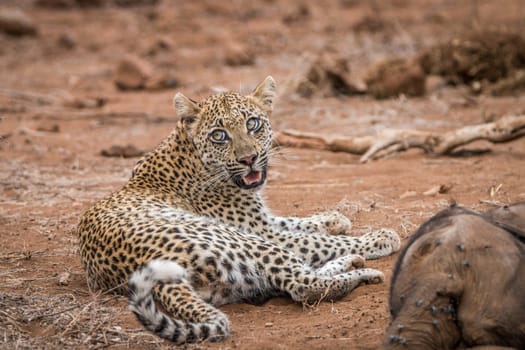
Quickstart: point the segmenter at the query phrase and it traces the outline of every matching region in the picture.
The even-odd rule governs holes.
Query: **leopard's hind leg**
[[[162,337],[179,344],[206,340],[215,341],[222,340],[230,334],[230,324],[226,315],[210,304],[201,299],[191,286],[186,279],[186,271],[176,262],[164,260],[156,260],[149,263],[139,270],[133,273],[129,281],[130,294],[129,307],[135,314],[140,322],[149,330]],[[156,303],[155,298],[170,315],[160,310]]]
[[[323,300],[330,301],[337,300],[345,296],[362,283],[372,284],[381,283],[384,279],[383,273],[377,270],[367,268],[363,268],[331,276],[326,276],[320,275],[314,272],[307,274],[297,276],[294,282],[289,287],[287,291],[295,301],[310,305],[315,304]]]
[[[268,270],[266,274],[269,278],[272,287],[277,291],[284,292],[290,295],[293,300],[305,304],[314,304],[324,300],[336,300],[345,296],[362,283],[379,283],[384,280],[384,276],[382,272],[377,270],[366,268],[360,268],[350,271],[347,270],[353,260],[358,266],[362,262],[362,258],[354,255],[348,255],[347,257],[336,259],[337,263],[331,263],[327,266],[320,269],[316,270],[289,251],[276,248],[275,253],[274,264],[271,263],[264,265]],[[346,272],[337,273],[344,270]]]

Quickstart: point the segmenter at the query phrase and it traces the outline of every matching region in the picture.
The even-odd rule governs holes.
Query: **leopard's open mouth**
[[[246,189],[254,189],[259,187],[263,185],[266,179],[266,168],[261,169],[263,170],[258,171],[252,170],[248,174],[244,175],[240,175],[233,177],[234,183],[241,188]]]

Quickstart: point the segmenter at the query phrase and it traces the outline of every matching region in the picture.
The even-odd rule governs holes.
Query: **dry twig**
[[[362,154],[360,161],[365,162],[412,148],[422,148],[427,154],[440,155],[450,154],[457,147],[479,140],[486,140],[493,143],[503,143],[525,136],[525,115],[518,116],[506,116],[494,122],[468,126],[442,133],[429,131],[407,130],[384,130],[373,136],[350,137],[301,132],[294,130],[285,130],[276,134],[276,143],[283,146],[329,150],[357,154]]]

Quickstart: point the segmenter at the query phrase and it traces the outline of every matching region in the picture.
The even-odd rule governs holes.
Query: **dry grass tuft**
[[[162,341],[141,330],[124,329],[118,326],[119,322],[115,320],[120,311],[118,305],[106,305],[124,297],[118,296],[103,296],[95,293],[86,301],[79,301],[74,294],[50,295],[39,294],[25,295],[6,293],[0,293],[0,344],[0,348],[19,349],[64,348],[101,348],[113,345],[123,345],[128,347],[134,344],[157,343]]]

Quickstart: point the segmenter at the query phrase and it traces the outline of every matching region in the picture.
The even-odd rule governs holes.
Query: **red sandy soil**
[[[350,59],[351,70],[358,76],[377,60],[394,57],[409,57],[434,44],[474,28],[489,27],[523,29],[525,10],[522,1],[419,1],[413,0],[373,1],[229,1],[159,1],[158,5],[49,8],[34,5],[33,1],[3,0],[2,7],[19,7],[34,19],[39,35],[19,37],[0,34],[0,292],[0,349],[68,348],[153,349],[174,347],[144,331],[128,310],[126,298],[89,291],[80,262],[75,228],[81,214],[93,203],[125,183],[137,158],[107,158],[99,154],[113,145],[131,144],[144,151],[152,148],[167,136],[177,120],[170,103],[176,90],[196,100],[223,88],[247,92],[271,73],[279,85],[279,98],[273,118],[274,130],[291,129],[362,136],[386,128],[412,128],[430,130],[446,130],[487,121],[508,114],[525,113],[525,95],[506,97],[474,96],[464,87],[433,86],[423,98],[396,98],[379,101],[367,96],[301,99],[293,88],[312,60],[323,51],[334,51]],[[405,241],[424,220],[453,202],[481,211],[497,204],[525,200],[525,138],[496,146],[481,141],[467,146],[469,150],[489,150],[459,157],[430,157],[417,149],[385,159],[361,164],[357,155],[286,148],[272,165],[264,194],[270,207],[279,215],[305,215],[337,207],[354,221],[353,236],[382,227],[395,228]],[[388,303],[388,281],[395,256],[368,262],[368,266],[385,271],[387,283],[360,287],[341,301],[305,308],[286,298],[275,298],[261,306],[229,305],[222,308],[231,318],[234,333],[225,342],[188,345],[187,349],[377,349],[389,320]],[[131,52],[152,64],[158,73],[175,77],[180,85],[174,89],[122,91],[115,86],[113,77],[118,61]],[[254,54],[253,64],[231,67],[224,62],[232,47],[238,45]],[[375,18],[387,24],[376,31],[354,31],[354,26],[364,18]],[[80,109],[63,102],[72,98],[103,100],[102,106]],[[451,186],[447,193],[430,196],[422,193],[438,185]],[[74,43],[70,49],[58,41],[66,33]]]

